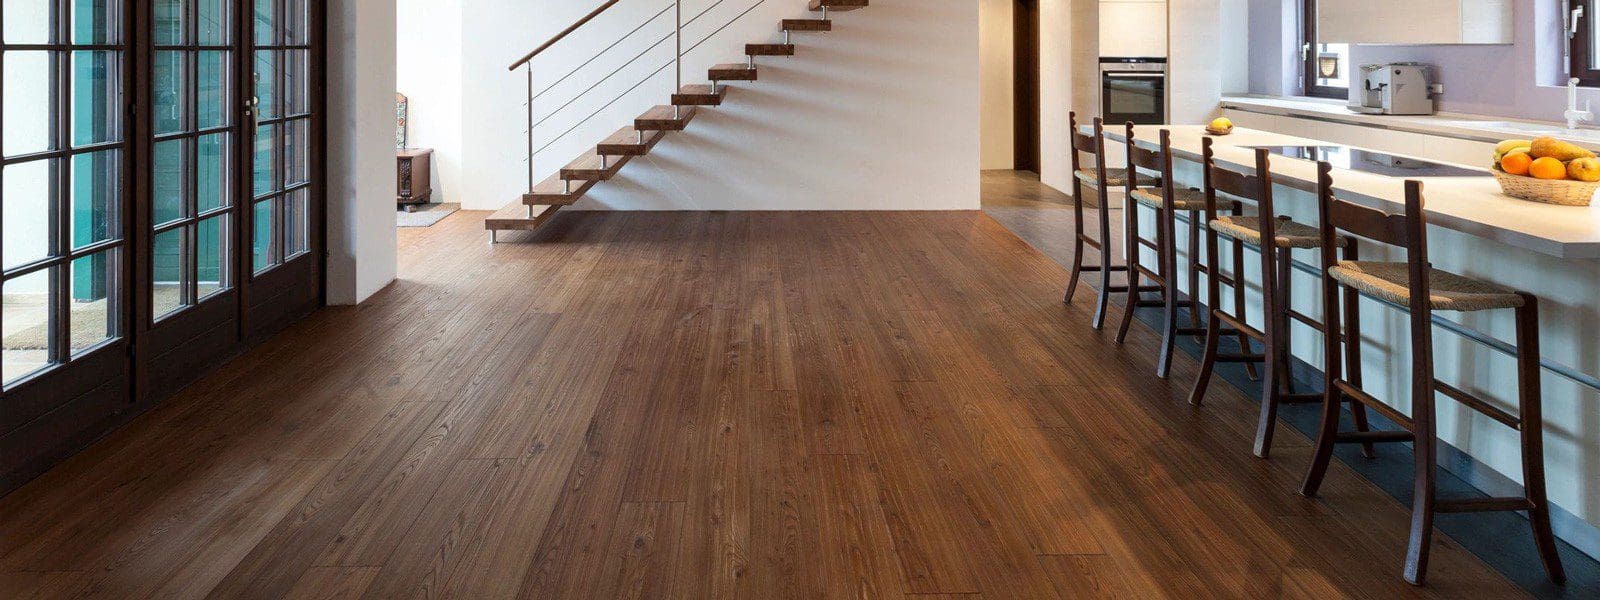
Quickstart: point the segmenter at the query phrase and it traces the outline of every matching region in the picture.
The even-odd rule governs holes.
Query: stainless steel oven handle
[[[1148,79],[1165,78],[1168,76],[1164,73],[1151,73],[1129,72],[1106,72],[1105,75],[1109,77],[1124,78],[1139,78]]]

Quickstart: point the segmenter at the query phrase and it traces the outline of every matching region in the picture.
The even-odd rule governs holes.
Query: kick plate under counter
[[[1463,165],[1447,165],[1473,173],[1469,176],[1420,176],[1398,177],[1336,167],[1332,175],[1339,197],[1396,213],[1404,211],[1405,183],[1409,178],[1424,182],[1429,224],[1516,247],[1561,258],[1580,259],[1600,259],[1600,207],[1559,206],[1514,199],[1503,194],[1497,182],[1485,170]],[[1239,127],[1230,135],[1215,138],[1216,161],[1233,169],[1253,169],[1255,146],[1340,146],[1323,141]],[[1202,159],[1202,138],[1210,137],[1201,125],[1136,126],[1135,133],[1140,145],[1156,150],[1161,129],[1171,130],[1174,157],[1198,164]],[[1279,159],[1273,162],[1273,182],[1315,194],[1318,168],[1312,161]],[[1105,130],[1108,140],[1126,142],[1122,128]]]

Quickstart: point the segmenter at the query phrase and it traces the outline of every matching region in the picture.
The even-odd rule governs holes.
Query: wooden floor
[[[1150,379],[1154,335],[1140,330],[1123,349],[1087,327],[1086,306],[1061,306],[1065,271],[982,213],[568,213],[532,242],[487,246],[479,213],[462,212],[431,228],[402,230],[402,279],[363,307],[324,309],[0,502],[0,598],[224,598],[439,597],[632,598],[1521,598],[1506,581],[1445,539],[1426,590],[1400,581],[1407,509],[1337,464],[1319,502],[1294,494],[1309,451],[1306,438],[1285,427],[1273,461],[1250,456],[1254,404],[1220,386],[1204,410],[1183,401],[1195,364],[1181,356],[1171,385]]]

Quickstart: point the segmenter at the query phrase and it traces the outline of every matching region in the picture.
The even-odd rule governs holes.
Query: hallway
[[[1250,456],[1256,404],[1222,384],[1202,410],[1184,402],[1196,363],[1180,356],[1170,383],[1150,377],[1155,336],[1136,335],[1121,349],[1087,326],[1089,305],[1059,303],[1067,272],[984,213],[565,213],[536,235],[540,243],[485,244],[481,212],[460,212],[431,228],[401,231],[401,279],[365,305],[325,309],[256,348],[0,502],[0,597],[212,597],[877,598],[940,593],[962,598],[1431,597],[1518,598],[1524,594],[1446,538],[1439,541],[1430,588],[1416,589],[1400,580],[1408,510],[1339,464],[1317,502],[1294,494],[1310,451],[1305,437],[1285,426],[1271,462]]]

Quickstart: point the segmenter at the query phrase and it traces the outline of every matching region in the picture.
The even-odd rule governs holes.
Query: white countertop
[[[1517,199],[1504,195],[1494,177],[1418,177],[1423,182],[1429,224],[1459,231],[1512,246],[1563,258],[1586,259],[1600,258],[1600,206],[1578,207],[1551,205]],[[1341,198],[1397,213],[1404,211],[1404,179],[1336,168],[1333,173],[1336,191]],[[1344,145],[1238,127],[1233,134],[1217,138],[1214,145],[1218,162],[1234,168],[1254,169],[1254,151],[1248,146],[1309,145]],[[1158,147],[1160,129],[1171,129],[1174,154],[1177,158],[1198,162],[1202,159],[1202,138],[1207,137],[1202,126],[1195,125],[1137,126],[1134,132],[1140,146]],[[1315,193],[1317,172],[1316,163],[1274,155],[1272,161],[1274,183]],[[1122,128],[1107,128],[1107,138],[1123,143],[1125,137]],[[1482,166],[1456,165],[1486,172]]]
[[[1492,143],[1507,139],[1551,136],[1600,151],[1600,129],[1584,128],[1569,131],[1563,123],[1508,119],[1449,113],[1421,116],[1363,114],[1350,111],[1343,100],[1262,96],[1225,96],[1220,103],[1221,108],[1269,114],[1310,118],[1342,123]]]

